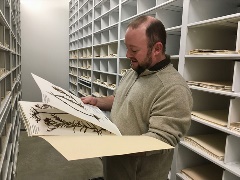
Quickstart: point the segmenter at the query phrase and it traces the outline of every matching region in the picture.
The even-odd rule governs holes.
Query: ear
[[[162,54],[163,46],[161,42],[159,42],[155,43],[155,45],[153,47],[153,54],[156,55]]]

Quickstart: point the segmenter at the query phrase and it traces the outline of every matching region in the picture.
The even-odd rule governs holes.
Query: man
[[[151,136],[174,146],[179,142],[180,138],[184,136],[189,128],[190,122],[192,103],[192,98],[191,93],[185,81],[182,77],[173,67],[170,63],[169,56],[165,55],[166,37],[166,32],[163,24],[158,20],[150,16],[141,16],[129,24],[125,36],[125,42],[127,49],[126,57],[130,59],[131,64],[131,68],[124,76],[121,80],[120,84],[112,96],[102,98],[88,97],[82,98],[82,102],[94,105],[103,110],[111,110],[111,120],[119,129],[122,135],[138,135]],[[104,173],[104,180],[166,180],[171,166],[173,155],[173,150],[156,151],[109,157],[103,157]]]

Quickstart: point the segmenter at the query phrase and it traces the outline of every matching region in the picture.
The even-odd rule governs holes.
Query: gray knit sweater
[[[190,122],[192,103],[192,96],[187,84],[180,74],[175,69],[170,63],[168,66],[161,70],[157,71],[153,71],[145,70],[142,74],[138,75],[134,70],[129,70],[122,80],[120,85],[115,94],[115,98],[111,112],[111,120],[119,129],[122,135],[144,135],[151,136],[164,141],[174,146],[178,143],[181,137],[185,135],[190,126]]]

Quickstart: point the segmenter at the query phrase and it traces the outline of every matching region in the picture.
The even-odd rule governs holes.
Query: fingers
[[[91,96],[86,96],[88,97],[82,97],[81,99],[84,104],[88,104],[93,105],[95,106],[97,103],[97,99],[96,98]]]

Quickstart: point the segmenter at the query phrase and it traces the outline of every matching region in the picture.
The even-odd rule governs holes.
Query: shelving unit
[[[222,179],[227,180],[240,179],[240,157],[238,151],[240,144],[240,129],[232,128],[233,124],[240,123],[240,113],[239,113],[240,99],[240,2],[233,0],[148,0],[71,0],[69,4],[69,23],[69,91],[80,97],[82,96],[93,95],[97,97],[111,95],[119,83],[126,70],[130,68],[129,61],[126,57],[126,50],[124,42],[124,38],[128,23],[135,18],[144,14],[150,15],[161,20],[166,27],[167,35],[167,42],[166,53],[171,55],[171,60],[173,65],[185,79],[188,83],[193,95],[194,102],[192,120],[192,124],[187,136],[193,136],[201,134],[221,132],[226,133],[226,140],[224,160],[222,161],[215,159],[202,150],[182,140],[177,147],[175,155],[176,163],[172,165],[171,179],[186,179],[186,176],[180,171],[183,169],[205,164],[212,163],[220,167],[222,172]],[[220,124],[202,117],[214,112],[218,115],[222,113],[224,117]],[[196,50],[218,50],[218,52],[196,53]],[[195,115],[201,113],[200,117]]]
[[[21,44],[20,11],[20,0],[0,0],[0,92],[1,96],[0,103],[0,140],[1,144],[0,153],[0,179],[4,180],[7,179],[13,179],[15,176],[19,142],[20,122],[18,110],[18,101],[21,100],[22,93],[21,92]]]

